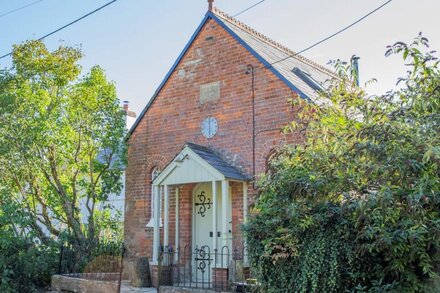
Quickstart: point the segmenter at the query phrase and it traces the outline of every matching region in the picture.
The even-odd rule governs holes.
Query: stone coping
[[[88,278],[89,279],[81,278],[81,274],[74,277],[71,275],[53,275],[51,281],[51,290],[60,292],[65,291],[71,292],[92,293],[106,293],[117,292],[118,288],[118,283],[114,279],[110,281],[108,280],[106,281]],[[90,274],[83,274],[85,275],[89,275],[90,278]]]

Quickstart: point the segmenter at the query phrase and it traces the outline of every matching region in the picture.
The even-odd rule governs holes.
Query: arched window
[[[151,172],[150,193],[151,199],[150,203],[152,204],[150,205],[151,211],[151,216],[149,221],[147,225],[147,227],[154,227],[154,205],[155,191],[153,187],[153,183],[156,178],[158,177],[161,172],[160,168],[158,167],[154,167]],[[159,199],[161,202],[161,194],[159,194]],[[162,227],[162,219],[160,219],[160,224]],[[160,212],[161,210],[161,204],[160,206]]]

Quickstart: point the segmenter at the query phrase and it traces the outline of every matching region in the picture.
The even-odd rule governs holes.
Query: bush
[[[35,292],[49,286],[52,275],[58,273],[61,249],[63,245],[63,259],[61,269],[73,269],[78,272],[112,272],[119,266],[122,249],[121,235],[123,235],[120,222],[110,223],[106,230],[101,230],[102,234],[95,246],[90,253],[82,250],[73,255],[66,247],[66,243],[73,247],[72,243],[77,243],[77,240],[66,231],[62,231],[58,240],[47,237],[43,243],[34,235],[42,233],[35,231],[42,228],[35,225],[34,216],[21,206],[27,204],[22,201],[14,201],[7,189],[0,186],[0,292],[4,293],[15,292]],[[81,259],[84,263],[79,266],[77,259]]]
[[[49,247],[28,242],[28,239],[16,239],[5,246],[3,242],[0,248],[0,267],[1,273],[0,292],[33,292],[40,288],[47,287],[50,282],[50,278],[56,271],[57,257],[56,250]]]
[[[440,290],[438,285],[440,237],[440,170],[440,74],[437,61],[432,52],[422,52],[419,46],[427,46],[427,39],[420,35],[409,45],[398,41],[386,54],[401,53],[410,68],[407,76],[399,81],[405,85],[400,90],[381,96],[368,97],[363,89],[357,87],[350,74],[351,68],[340,62],[334,62],[342,79],[332,81],[329,91],[322,94],[330,102],[328,106],[319,106],[296,100],[292,102],[298,113],[286,131],[305,131],[307,139],[305,145],[287,148],[271,161],[270,170],[261,183],[260,194],[244,229],[249,247],[251,265],[268,292],[431,292]]]
[[[13,202],[6,197],[4,192],[0,198],[0,292],[33,292],[40,288],[48,286],[52,274],[56,272],[58,257],[58,250],[54,242],[47,240],[53,245],[46,245],[36,241],[32,231],[26,228],[30,222],[30,215],[23,211],[20,204]]]

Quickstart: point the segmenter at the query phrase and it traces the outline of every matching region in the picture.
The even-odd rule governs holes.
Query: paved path
[[[121,288],[121,293],[157,293],[157,290],[154,288],[139,288],[130,286],[128,282],[124,281],[123,282]]]

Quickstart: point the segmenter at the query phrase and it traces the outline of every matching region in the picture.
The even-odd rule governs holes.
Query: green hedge
[[[292,101],[295,115],[286,130],[305,133],[306,141],[304,145],[286,148],[271,160],[269,172],[261,182],[260,192],[244,230],[249,248],[251,265],[264,290],[270,292],[440,292],[439,280],[440,222],[440,74],[437,60],[432,52],[422,52],[420,46],[427,45],[427,39],[420,35],[412,44],[396,43],[387,53],[400,53],[410,69],[407,76],[401,79],[404,88],[380,97],[368,97],[363,89],[357,87],[350,74],[351,68],[340,62],[334,63],[342,79],[333,81],[323,97],[331,101],[331,106],[319,106],[298,100]]]

